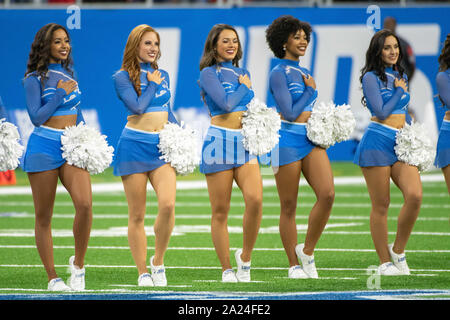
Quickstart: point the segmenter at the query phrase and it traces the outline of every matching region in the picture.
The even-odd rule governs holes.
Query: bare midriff
[[[49,127],[57,129],[64,129],[67,127],[76,125],[77,117],[76,113],[75,115],[71,115],[53,116],[48,119],[43,125]]]
[[[233,112],[224,114],[216,115],[211,118],[211,125],[232,129],[241,129],[242,127],[242,116],[244,112],[245,111],[235,111],[237,112]]]
[[[383,120],[381,120],[376,117],[375,116],[371,118],[371,120],[379,123],[393,128],[400,129],[404,126],[406,117],[405,114],[392,114]]]
[[[127,117],[128,122],[127,122],[126,126],[130,128],[151,132],[157,132],[161,131],[168,120],[168,113],[164,111],[160,111],[158,112],[150,112],[139,115],[131,115]]]
[[[446,111],[444,118],[445,120],[449,120],[450,122],[450,111]]]
[[[304,111],[298,116],[294,122],[301,123],[306,123],[311,115],[311,111]],[[285,120],[283,116],[280,113],[281,120]]]

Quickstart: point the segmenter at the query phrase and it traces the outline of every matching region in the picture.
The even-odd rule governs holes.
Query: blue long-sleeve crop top
[[[438,93],[440,98],[445,105],[448,110],[450,110],[450,69],[445,70],[447,71],[440,72],[437,74],[436,79]]]
[[[32,122],[35,126],[39,126],[46,122],[51,116],[72,115],[77,114],[77,124],[84,120],[82,115],[80,106],[81,102],[81,92],[78,87],[68,95],[63,88],[57,88],[57,85],[60,80],[64,81],[75,80],[70,73],[59,64],[49,64],[48,70],[42,86],[41,81],[41,77],[35,72],[28,73],[23,82],[25,90],[27,107],[28,113]]]
[[[315,103],[317,96],[317,90],[309,86],[305,85],[302,75],[309,77],[311,73],[307,69],[299,66],[299,62],[287,59],[281,59],[279,64],[274,67],[270,73],[269,82],[270,91],[273,96],[276,103],[276,109],[285,119],[292,122],[304,111],[311,111]]]
[[[155,70],[147,63],[141,63],[140,85],[141,89],[141,94],[139,97],[130,79],[128,72],[124,70],[120,70],[113,75],[116,92],[119,98],[124,104],[128,112],[128,115],[138,115],[151,112],[165,111],[170,113],[170,99],[171,95],[170,90],[170,84],[169,75],[165,70],[158,69],[161,73],[161,77],[164,78],[159,85],[152,81],[148,81],[147,76],[148,72],[153,73]]]
[[[375,116],[382,121],[392,114],[408,114],[408,106],[410,98],[409,93],[404,91],[401,87],[394,87],[394,81],[396,78],[400,78],[399,73],[391,68],[386,68],[385,73],[387,78],[387,82],[383,82],[375,73],[371,71],[364,74],[362,81],[362,87],[367,106],[373,116]],[[404,73],[403,77],[407,82],[407,77]]]
[[[200,73],[200,86],[211,116],[213,116],[227,113],[247,110],[247,104],[254,98],[254,92],[244,84],[239,84],[239,75],[246,75],[250,77],[249,72],[245,69],[233,66],[231,61],[227,61],[202,69]]]

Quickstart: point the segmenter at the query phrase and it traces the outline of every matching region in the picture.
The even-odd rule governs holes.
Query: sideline
[[[302,292],[280,293],[246,292],[197,292],[163,291],[150,291],[142,292],[123,289],[111,290],[86,290],[85,293],[47,294],[0,294],[0,300],[220,300],[224,299],[229,300],[329,300],[436,300],[450,300],[450,290],[429,289],[395,290],[350,291],[322,292]]]

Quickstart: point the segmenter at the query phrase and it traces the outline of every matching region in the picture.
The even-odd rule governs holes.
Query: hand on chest
[[[220,68],[217,72],[218,77],[220,81],[226,92],[228,92],[235,91],[238,86],[240,85],[239,81],[239,77],[240,75],[244,75],[244,72],[238,69],[224,68]]]

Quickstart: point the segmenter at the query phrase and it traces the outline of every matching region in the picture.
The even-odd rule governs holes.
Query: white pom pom
[[[62,157],[66,160],[68,164],[87,170],[91,174],[97,174],[102,172],[111,165],[113,156],[114,148],[108,145],[105,135],[101,135],[99,131],[80,122],[77,126],[71,126],[66,128],[61,138],[62,148],[63,152]]]
[[[0,119],[0,172],[17,169],[19,163],[19,159],[22,155],[24,147],[18,142],[20,136],[16,126],[13,124],[5,121],[5,118]]]
[[[308,120],[306,125],[307,133],[307,137],[315,144],[325,149],[333,145],[335,142],[333,133],[334,129],[334,113],[335,105],[331,102],[326,103],[321,102],[314,107]]]
[[[243,113],[242,124],[243,145],[246,150],[250,153],[257,156],[263,155],[269,152],[277,145],[280,136],[278,132],[281,126],[281,122],[279,114],[273,109],[266,106],[266,104],[255,98],[246,106],[248,110]]]
[[[183,122],[181,122],[181,126],[174,123],[168,122],[160,132],[159,136],[160,140],[158,147],[162,155],[160,158],[171,164],[178,174],[185,175],[193,172],[200,161],[200,157],[198,153],[198,142],[196,138],[194,130],[187,127],[183,128]]]
[[[412,122],[411,125],[407,124],[401,129],[398,132],[396,136],[396,145],[394,148],[396,154],[399,160],[413,166],[417,166],[419,171],[424,171],[429,170],[432,166],[435,158],[436,150],[429,137],[423,124],[416,122]]]
[[[344,105],[340,105],[334,108],[334,117],[333,130],[334,142],[341,142],[349,139],[350,135],[354,130],[356,125],[356,121],[354,116],[349,105],[345,104]]]

